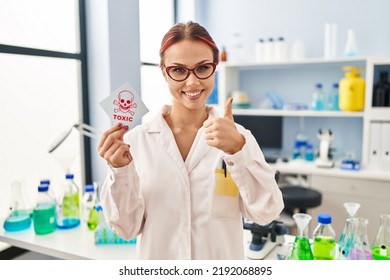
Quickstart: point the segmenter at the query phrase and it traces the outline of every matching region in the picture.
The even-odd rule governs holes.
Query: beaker
[[[6,231],[12,232],[19,231],[29,228],[31,224],[31,209],[28,209],[26,199],[22,182],[18,181],[14,181],[11,185],[12,188],[11,201],[9,209],[9,213],[6,218],[4,222],[3,227]]]
[[[347,219],[355,216],[361,205],[359,203],[353,202],[345,202],[343,205],[347,213]],[[340,236],[339,241],[339,247],[338,251],[340,255],[341,250],[341,246],[340,245],[344,243],[345,236],[346,234],[346,230],[347,224],[345,224],[344,228]]]
[[[297,225],[297,234],[294,241],[294,246],[291,253],[290,259],[305,260],[314,260],[313,254],[308,236],[308,225],[312,217],[308,214],[302,213],[295,213],[293,217]]]
[[[375,239],[373,243],[372,249],[372,253],[373,259],[378,260],[390,260],[390,214],[381,214],[380,217],[380,225]]]

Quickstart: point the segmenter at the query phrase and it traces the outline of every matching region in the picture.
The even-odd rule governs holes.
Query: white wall
[[[257,39],[282,36],[289,42],[299,38],[305,43],[308,57],[323,57],[324,23],[332,21],[338,24],[337,46],[338,54],[341,56],[346,42],[347,28],[355,28],[357,45],[361,55],[385,55],[390,53],[390,19],[388,15],[390,10],[390,1],[386,0],[359,1],[353,0],[329,0],[325,1],[315,0],[296,0],[292,1],[280,0],[240,0],[197,0],[196,19],[208,29],[218,44],[229,45],[233,33],[238,32],[242,33],[244,46],[250,58],[254,56],[254,45]]]

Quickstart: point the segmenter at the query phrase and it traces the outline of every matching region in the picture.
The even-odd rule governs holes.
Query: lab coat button
[[[234,162],[233,162],[230,161],[226,163],[230,166],[234,166]]]

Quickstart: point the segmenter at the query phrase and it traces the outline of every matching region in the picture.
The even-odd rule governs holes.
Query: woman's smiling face
[[[183,40],[167,48],[165,52],[164,66],[162,68],[163,75],[166,80],[173,99],[174,104],[182,106],[188,109],[199,109],[204,107],[206,101],[214,87],[214,74],[206,79],[200,79],[195,76],[193,72],[191,72],[188,78],[184,81],[178,82],[169,77],[164,67],[175,66],[181,66],[190,69],[192,69],[202,64],[213,62],[213,54],[211,48],[203,42],[190,40]]]

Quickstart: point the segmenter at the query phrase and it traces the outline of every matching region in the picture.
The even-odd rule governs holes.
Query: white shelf
[[[350,112],[328,111],[322,111],[300,110],[295,111],[291,110],[282,110],[252,109],[233,109],[233,115],[242,115],[265,116],[275,116],[298,117],[336,117],[363,118],[364,114],[363,112]]]
[[[219,65],[223,67],[234,68],[240,68],[244,69],[248,68],[253,69],[280,68],[292,66],[316,65],[337,64],[345,64],[347,63],[360,64],[364,65],[366,61],[367,57],[356,57],[354,58],[337,58],[333,59],[313,58],[309,58],[302,60],[275,62],[262,63],[254,62],[221,62]]]

